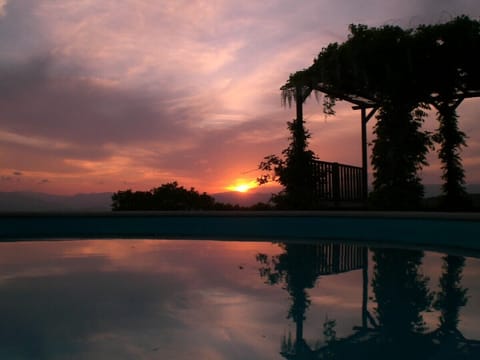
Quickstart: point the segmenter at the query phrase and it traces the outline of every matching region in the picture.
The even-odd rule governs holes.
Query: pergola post
[[[296,120],[299,121],[303,121],[303,104],[304,100],[301,89],[302,88],[298,87],[297,86],[295,98],[296,104]]]
[[[360,107],[361,113],[361,121],[362,155],[362,170],[363,196],[363,200],[366,205],[368,196],[368,166],[367,143],[367,124],[370,119],[375,113],[378,108],[374,107],[367,113],[367,107]]]
[[[363,265],[362,268],[362,281],[363,279],[362,286],[362,328],[366,330],[368,327],[367,319],[368,317],[368,249],[369,248],[365,247],[362,252]]]

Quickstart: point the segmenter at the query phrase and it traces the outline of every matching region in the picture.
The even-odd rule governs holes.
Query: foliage
[[[170,182],[162,185],[149,191],[139,191],[133,192],[132,190],[120,191],[113,194],[112,199],[112,210],[116,211],[121,210],[212,210],[216,207],[214,198],[205,193],[200,194],[193,188],[188,190],[182,186],[178,186],[178,182]]]
[[[374,133],[377,138],[373,140],[372,159],[372,166],[374,171],[373,192],[371,196],[371,203],[377,207],[404,209],[419,207],[424,191],[418,172],[422,165],[426,165],[426,154],[431,143],[428,133],[420,131],[421,126],[425,112],[419,108],[415,110],[403,104],[390,102],[384,104],[377,117],[377,122],[374,127]]]
[[[459,322],[459,309],[467,304],[467,293],[468,289],[462,288],[461,283],[463,269],[465,265],[465,258],[457,256],[448,255],[443,257],[444,263],[442,267],[443,271],[439,283],[441,291],[437,295],[433,306],[441,312],[440,321],[440,329],[441,329],[447,332],[456,330]]]
[[[179,186],[177,182],[170,182],[148,191],[136,191],[134,192],[130,189],[117,192],[112,195],[112,211],[118,211],[127,210],[125,211],[142,210],[146,211],[153,210],[210,210],[233,211],[263,211],[272,210],[272,205],[268,203],[259,202],[250,206],[241,206],[237,204],[233,204],[218,202],[211,196],[206,193],[199,193],[193,188],[188,190],[182,186]]]
[[[259,270],[261,277],[265,279],[266,283],[271,285],[282,284],[291,296],[292,303],[288,313],[288,318],[292,318],[296,322],[302,322],[305,318],[305,313],[310,304],[310,299],[305,289],[313,288],[318,277],[316,266],[316,258],[315,245],[307,244],[282,244],[284,251],[282,254],[270,257],[265,254],[259,254],[255,257],[262,266]]]
[[[377,304],[375,310],[383,333],[389,340],[400,342],[408,336],[425,330],[425,324],[421,313],[430,309],[433,299],[433,295],[428,288],[429,278],[420,273],[420,267],[423,256],[423,252],[411,250],[389,249],[375,249],[373,259],[375,263],[372,284],[375,300]]]
[[[259,169],[265,172],[262,176],[257,179],[259,184],[264,184],[268,182],[275,181],[284,186],[284,190],[276,195],[272,196],[272,201],[279,209],[306,209],[314,207],[311,195],[312,191],[311,162],[317,158],[311,150],[308,150],[308,140],[310,137],[309,131],[305,129],[303,119],[296,119],[287,123],[288,129],[291,133],[289,146],[282,151],[282,158],[275,155],[266,156],[259,166]]]
[[[325,342],[329,345],[333,343],[337,340],[335,326],[336,328],[336,320],[329,320],[327,316],[323,324],[323,333],[325,338]]]
[[[333,359],[337,358],[335,352],[337,340],[335,326],[336,328],[336,320],[329,320],[327,315],[323,324],[323,333],[326,345],[327,345],[324,355],[324,359]]]
[[[444,195],[442,201],[441,207],[452,210],[457,209],[464,209],[469,207],[470,203],[465,187],[465,173],[462,164],[460,155],[461,147],[466,146],[466,134],[458,129],[458,117],[454,108],[446,102],[441,102],[438,107],[439,126],[433,138],[435,142],[440,143],[440,148],[438,154],[442,164],[442,178],[444,181],[442,188]]]

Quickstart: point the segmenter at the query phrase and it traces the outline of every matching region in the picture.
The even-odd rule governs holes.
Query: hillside
[[[112,193],[102,193],[78,194],[70,196],[56,195],[32,192],[0,192],[0,211],[5,212],[50,211],[109,211],[111,202]]]

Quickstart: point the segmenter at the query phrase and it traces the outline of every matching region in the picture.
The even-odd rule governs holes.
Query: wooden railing
[[[343,164],[326,162],[316,160],[311,162],[312,169],[313,195],[318,201],[349,202],[360,202],[365,201],[364,196],[364,192],[362,172],[362,168]]]
[[[363,246],[344,244],[339,244],[327,243],[325,244],[317,244],[316,249],[317,260],[316,267],[316,271],[318,275],[324,275],[335,274],[352,271],[353,270],[362,269],[367,266],[368,260],[366,256],[367,248]]]

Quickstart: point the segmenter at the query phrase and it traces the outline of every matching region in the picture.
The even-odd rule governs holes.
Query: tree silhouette
[[[383,335],[387,342],[399,344],[416,334],[421,333],[426,329],[421,312],[431,309],[433,295],[428,288],[428,278],[421,274],[419,269],[424,254],[420,251],[396,249],[373,249],[374,271],[372,285],[375,300],[377,304],[375,310]]]
[[[264,184],[275,180],[284,186],[284,190],[278,194],[273,196],[272,199],[278,209],[308,209],[316,207],[312,195],[313,191],[312,172],[311,162],[316,158],[315,154],[308,148],[308,141],[310,134],[305,128],[305,122],[301,111],[301,107],[297,107],[297,118],[287,123],[290,134],[290,142],[288,147],[282,151],[282,158],[275,155],[266,156],[258,168],[266,173],[257,179],[259,184]],[[301,89],[296,89],[294,96],[301,102],[304,96]]]
[[[461,148],[466,146],[466,135],[458,128],[458,116],[456,110],[463,99],[458,97],[459,93],[467,93],[472,89],[479,90],[480,72],[478,68],[478,55],[480,51],[480,23],[465,16],[460,16],[447,23],[424,26],[420,27],[415,35],[417,40],[421,45],[426,59],[441,59],[441,61],[431,61],[423,65],[423,75],[427,80],[436,95],[431,102],[437,110],[437,117],[439,124],[434,139],[440,146],[438,154],[442,164],[442,172],[444,200],[443,207],[454,210],[468,207],[469,203],[464,185],[465,177],[460,155]]]
[[[466,305],[467,301],[467,293],[468,289],[462,288],[461,284],[462,276],[462,272],[465,265],[465,258],[458,256],[448,255],[443,257],[443,272],[440,281],[440,286],[441,290],[437,295],[434,305],[436,309],[440,310],[440,329],[444,334],[453,333],[458,331],[459,316],[460,308]]]
[[[171,182],[145,192],[141,191],[132,192],[131,190],[119,191],[112,195],[112,210],[116,211],[123,210],[210,210],[214,209],[216,204],[214,198],[205,193],[200,194],[193,188],[188,190],[182,186],[179,186],[177,182]]]
[[[443,200],[442,207],[451,210],[468,208],[470,203],[465,186],[465,174],[460,155],[461,147],[466,146],[466,135],[458,127],[458,117],[455,108],[446,101],[442,101],[438,106],[438,114],[439,126],[433,140],[440,144],[440,148],[438,151],[439,157],[442,163],[442,178],[444,182],[442,186],[443,195]]]
[[[288,346],[288,340],[284,339],[283,347],[290,350],[294,350],[296,355],[306,356],[312,351],[305,342],[303,335],[303,323],[305,319],[305,314],[311,302],[306,289],[313,288],[318,277],[318,273],[316,267],[317,260],[316,249],[316,245],[308,244],[280,244],[284,251],[279,255],[270,257],[265,254],[258,254],[256,258],[263,265],[259,270],[261,276],[269,285],[283,284],[285,290],[287,290],[291,298],[291,305],[288,312],[287,318],[292,319],[296,325],[296,334],[294,343]]]
[[[374,127],[374,133],[377,138],[373,140],[372,159],[372,166],[374,171],[373,192],[371,196],[372,204],[378,208],[403,209],[418,208],[425,192],[418,172],[426,163],[426,155],[430,142],[428,135],[420,130],[423,120],[424,112],[421,108],[414,111],[413,107],[399,103],[384,103],[377,118],[377,122]]]

